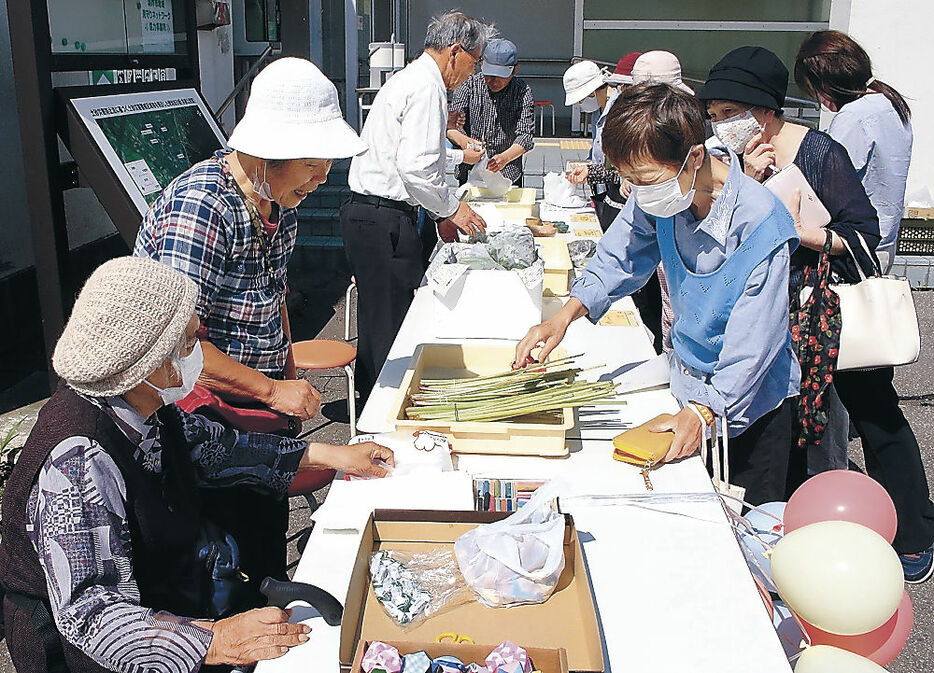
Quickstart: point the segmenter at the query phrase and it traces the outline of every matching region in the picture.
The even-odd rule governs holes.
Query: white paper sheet
[[[411,475],[370,480],[336,481],[332,483],[325,502],[313,515],[312,519],[324,530],[359,530],[363,528],[371,512],[375,509],[426,509],[473,510],[472,478],[466,472],[420,472]]]

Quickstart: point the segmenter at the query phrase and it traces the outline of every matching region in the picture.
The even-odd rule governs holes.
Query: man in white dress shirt
[[[436,219],[467,234],[484,232],[485,221],[464,202],[460,202],[445,181],[446,135],[448,120],[447,92],[455,90],[472,74],[494,29],[461,13],[451,11],[433,19],[428,27],[423,54],[386,82],[377,94],[360,136],[370,149],[352,160],[349,177],[351,200],[341,208],[340,216],[345,252],[358,289],[358,347],[355,381],[362,400],[366,400],[383,365],[422,277],[422,246],[417,227],[417,208],[421,206]]]

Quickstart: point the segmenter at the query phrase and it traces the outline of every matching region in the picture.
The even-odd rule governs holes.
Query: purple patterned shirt
[[[45,462],[27,504],[27,530],[45,573],[52,613],[61,635],[103,667],[122,673],[138,673],[142,670],[188,672],[199,670],[211,641],[211,633],[191,623],[198,615],[178,616],[140,606],[140,594],[133,573],[133,553],[126,511],[126,485],[112,457],[91,438],[75,436],[58,443]],[[284,496],[295,474],[306,446],[304,441],[255,433],[239,433],[198,415],[181,413],[184,434],[200,486],[252,485]],[[86,398],[109,414],[124,435],[137,447],[134,458],[146,471],[159,474],[162,469],[160,435],[161,424],[155,415],[145,420],[122,397]]]

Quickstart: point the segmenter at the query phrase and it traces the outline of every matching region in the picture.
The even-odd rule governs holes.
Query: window
[[[47,0],[53,54],[186,54],[186,9],[184,0],[80,0]]]

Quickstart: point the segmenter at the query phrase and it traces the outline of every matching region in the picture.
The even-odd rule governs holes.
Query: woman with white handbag
[[[839,31],[816,31],[804,41],[799,49],[794,70],[795,80],[799,87],[819,100],[826,109],[836,113],[826,132],[845,147],[868,195],[878,214],[881,241],[876,251],[883,272],[887,274],[892,265],[905,202],[906,186],[913,141],[910,108],[898,91],[873,76],[870,57],[864,49],[849,36]]]
[[[881,241],[876,251],[883,274],[891,268],[902,214],[913,139],[909,108],[903,97],[891,86],[873,77],[871,59],[862,47],[845,33],[830,30],[813,33],[800,46],[794,69],[796,83],[821,101],[826,108],[836,113],[827,132],[845,147],[870,200],[878,213]],[[934,511],[913,432],[897,407],[898,398],[892,385],[893,369],[889,366],[861,371],[837,371],[837,383],[861,434],[869,473],[886,487],[896,504],[900,526],[893,546],[900,552],[907,582],[922,582],[934,573]],[[839,367],[878,364],[880,358],[890,365],[916,361],[921,344],[907,280],[875,277],[855,285],[836,288],[843,305],[844,319],[892,330],[890,335],[881,335],[873,348],[862,348],[850,338],[850,329],[844,328]],[[871,339],[878,329],[866,329],[861,335]],[[857,311],[868,311],[865,316],[849,317]],[[874,309],[884,313],[871,318]]]
[[[834,390],[861,436],[868,473],[885,487],[895,501],[900,524],[893,547],[901,554],[907,581],[922,581],[931,575],[931,544],[934,539],[934,505],[930,501],[917,442],[898,405],[891,366],[863,371],[836,372],[843,323],[839,297],[831,283],[857,284],[878,272],[874,251],[879,242],[878,217],[844,148],[828,135],[782,120],[780,112],[789,73],[774,53],[759,47],[742,47],[727,55],[716,65],[699,97],[707,102],[715,132],[735,143],[730,131],[739,130],[738,117],[751,117],[762,130],[757,133],[746,123],[745,173],[763,181],[775,175],[773,187],[780,194],[782,182],[800,186],[787,192],[787,203],[802,244],[792,257],[789,289],[792,302],[792,333],[802,370],[802,387],[798,408],[797,438],[789,468],[789,494],[807,477],[808,449],[825,463],[817,469],[846,468],[846,450],[846,440],[827,431],[829,424],[845,416],[833,407]],[[763,90],[773,93],[775,101],[762,101]]]

